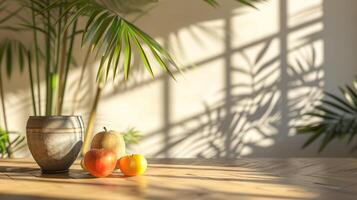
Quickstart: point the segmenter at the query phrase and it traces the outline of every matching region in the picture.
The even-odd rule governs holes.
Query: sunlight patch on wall
[[[232,15],[229,19],[228,23],[230,23],[231,29],[230,33],[232,41],[230,41],[233,48],[241,48],[246,45],[250,45],[261,41],[266,39],[266,38],[275,34],[279,31],[279,24],[277,23],[279,19],[278,10],[278,0],[270,0],[269,3],[265,2],[258,5],[258,10],[251,8],[243,7],[237,8],[232,11]]]
[[[170,49],[174,54],[180,64],[183,66],[186,66],[182,69],[184,72],[186,67],[194,67],[195,63],[203,62],[212,58],[216,58],[223,55],[225,50],[224,43],[224,20],[220,19],[212,20],[208,22],[204,22],[186,27],[170,34],[169,36],[168,43],[167,43]]]
[[[323,0],[311,0],[307,1],[291,0],[287,0],[288,4],[288,12],[289,14],[288,27],[295,27],[300,26],[303,24],[309,23],[317,21],[321,21],[321,19],[323,16],[323,10],[322,3],[323,5]]]
[[[288,94],[289,106],[289,118],[290,116],[289,126],[294,127],[313,119],[302,115],[306,113],[316,106],[316,101],[322,98],[324,82],[324,76],[325,76],[323,67],[324,61],[324,42],[321,35],[324,27],[322,20],[323,14],[322,5],[323,1],[317,0],[301,3],[299,7],[296,1],[289,0],[289,17],[288,24],[289,22],[288,50],[289,48],[288,61],[289,66],[287,71],[289,78],[289,90]],[[291,128],[289,132],[289,136],[294,136],[296,131],[294,128]]]

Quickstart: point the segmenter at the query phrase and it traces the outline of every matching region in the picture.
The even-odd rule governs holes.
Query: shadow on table
[[[155,164],[176,165],[183,165],[202,166],[206,166],[210,167],[214,166],[221,167],[236,167],[246,163],[247,158],[238,160],[238,159],[215,158],[214,159],[194,158],[156,158],[154,159],[149,159],[149,164]]]
[[[188,199],[193,197],[193,195],[197,199],[213,200],[222,199],[246,199],[244,200],[257,199],[267,200],[270,199],[283,199],[287,200],[300,199],[312,199],[309,198],[289,196],[289,194],[278,194],[280,193],[274,194],[259,194],[259,192],[255,192],[245,193],[238,190],[233,190],[229,192],[227,191],[222,191],[218,189],[216,190],[211,189],[207,190],[206,188],[202,187],[194,187],[190,189],[186,188],[187,189],[181,189],[177,188],[173,189],[162,186],[155,186],[157,190],[165,191],[172,194],[180,194],[180,198],[175,199]],[[164,200],[169,199],[167,195],[160,193],[152,193],[147,196],[147,199],[158,200]]]
[[[91,179],[95,178],[91,176],[87,173],[83,172],[83,170],[75,169],[70,169],[70,171],[66,173],[52,174],[43,174],[39,168],[37,167],[21,167],[8,165],[6,166],[0,166],[0,173],[4,173],[8,174],[14,179],[23,178],[34,177],[38,177],[46,179]]]
[[[76,199],[70,198],[62,198],[64,197],[58,198],[54,197],[42,196],[37,195],[21,194],[14,194],[0,193],[0,199],[9,200],[81,200],[77,198]]]
[[[1,163],[9,163],[24,164],[33,164],[34,162],[33,160],[29,160],[13,159],[1,159]]]

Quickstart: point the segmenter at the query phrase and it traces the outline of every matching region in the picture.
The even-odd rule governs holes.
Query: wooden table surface
[[[251,159],[221,160],[179,159],[150,160],[148,170],[145,175],[136,177],[123,177],[121,173],[117,172],[106,178],[94,178],[81,170],[78,161],[74,164],[68,174],[52,175],[42,175],[36,164],[30,159],[0,160],[0,199],[15,200],[33,199],[40,200],[45,199],[60,200],[80,199],[84,200],[93,199],[123,200],[134,199],[140,199],[171,200],[175,199],[190,200],[200,199],[205,200],[222,199],[226,200],[257,199],[309,199],[340,200],[357,199],[357,159],[333,158],[326,159],[318,158],[303,158],[299,159]]]

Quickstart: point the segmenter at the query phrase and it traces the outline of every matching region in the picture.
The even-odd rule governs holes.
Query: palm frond
[[[319,152],[325,149],[326,146],[332,141],[336,139],[341,139],[348,138],[347,142],[350,143],[354,138],[357,133],[357,88],[352,85],[346,85],[340,89],[342,96],[338,96],[330,93],[325,93],[327,98],[325,100],[321,100],[321,105],[315,107],[315,111],[305,114],[311,116],[317,118],[317,122],[310,123],[303,126],[297,127],[298,133],[303,134],[311,134],[310,138],[307,140],[303,146],[303,148],[307,147],[318,139],[322,139],[322,141],[319,148]]]
[[[131,61],[133,54],[137,54],[149,73],[153,77],[153,71],[148,57],[150,54],[153,58],[164,70],[166,72],[173,77],[170,67],[170,64],[176,67],[175,62],[167,51],[157,42],[153,38],[137,27],[123,18],[114,10],[105,6],[105,4],[101,4],[94,0],[75,0],[67,2],[66,11],[74,13],[70,22],[76,19],[80,16],[88,16],[82,39],[82,45],[87,44],[92,47],[92,49],[101,59],[101,64],[98,72],[98,76],[104,71],[103,67],[106,67],[107,74],[105,73],[106,79],[110,71],[116,72],[119,64],[119,58],[123,58],[123,65],[124,77],[126,80],[129,78]],[[116,77],[115,73],[112,77]]]

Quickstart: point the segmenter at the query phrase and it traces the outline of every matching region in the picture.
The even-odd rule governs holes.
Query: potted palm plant
[[[18,58],[18,63],[26,63],[29,67],[29,76],[31,91],[33,114],[28,120],[27,129],[27,139],[30,150],[36,161],[45,172],[53,172],[66,171],[77,156],[82,145],[83,122],[80,116],[64,115],[64,103],[70,69],[75,65],[73,53],[76,37],[81,37],[81,48],[87,51],[82,67],[81,74],[77,89],[81,87],[82,76],[90,56],[94,54],[100,61],[97,74],[97,93],[92,108],[87,131],[84,138],[83,153],[87,150],[91,136],[96,107],[99,100],[101,90],[109,76],[116,80],[121,73],[126,81],[130,77],[132,58],[136,54],[148,73],[154,78],[153,66],[157,66],[174,79],[173,70],[179,70],[170,54],[155,40],[131,22],[123,17],[123,9],[126,13],[130,7],[124,5],[139,3],[134,1],[122,0],[17,0],[18,7],[0,22],[13,18],[19,22],[3,27],[11,31],[31,33],[33,39],[31,45],[24,45],[20,41],[16,52],[19,56],[14,56],[12,45],[6,45],[3,52],[0,56],[0,61],[5,58],[7,70],[12,67],[12,58]],[[41,91],[40,85],[41,75],[45,78],[45,92]],[[252,7],[252,3],[259,0],[236,0]],[[201,0],[213,6],[217,6],[219,1],[213,0]],[[140,0],[141,4],[157,3],[159,0]],[[45,101],[41,102],[43,94]],[[139,11],[136,7],[133,11]]]

